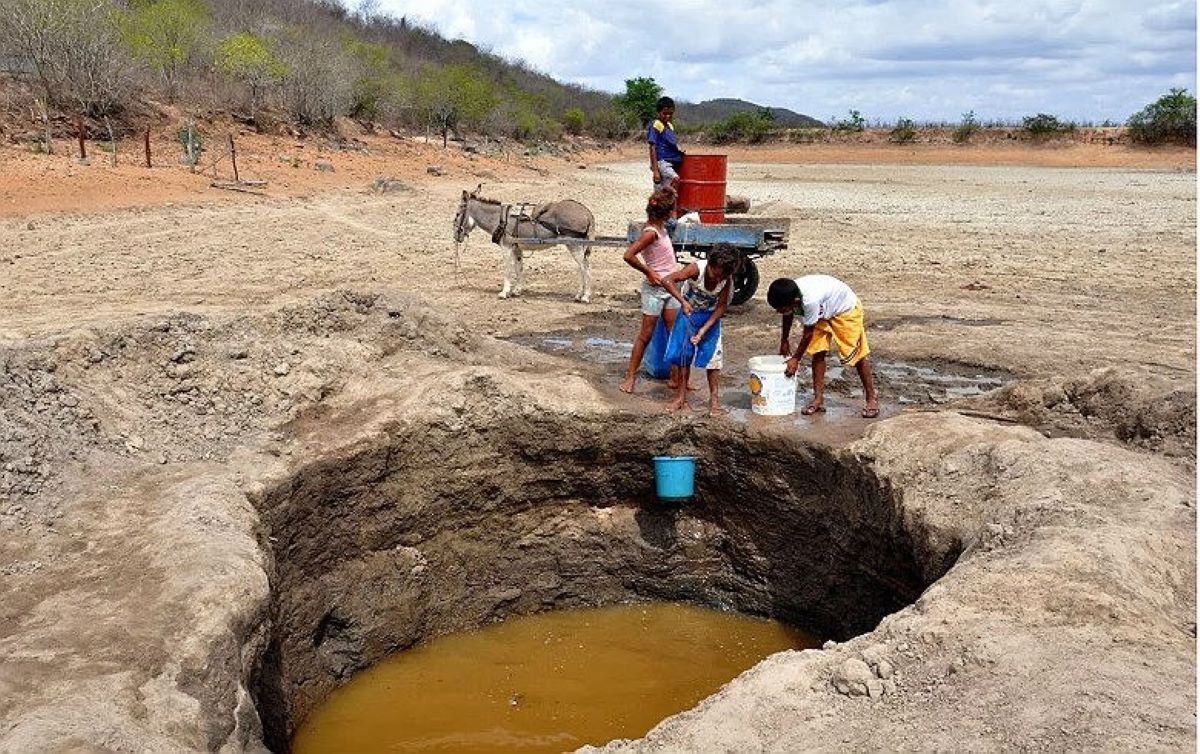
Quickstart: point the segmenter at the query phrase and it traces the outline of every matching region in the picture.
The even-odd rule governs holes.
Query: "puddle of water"
[[[881,398],[881,417],[893,416],[906,406],[940,404],[981,394],[1003,386],[1013,376],[958,364],[937,362],[921,363],[872,359]],[[572,357],[587,362],[606,365],[627,364],[632,348],[631,343],[602,337],[562,331],[513,336],[512,341],[545,352]],[[826,375],[827,395],[827,412],[811,417],[799,417],[799,413],[787,419],[801,425],[827,423],[860,417],[862,390],[856,371],[839,366],[834,358],[830,360]],[[773,418],[753,416],[750,411],[750,395],[745,388],[748,375],[741,360],[729,358],[727,353],[727,367],[722,376],[722,404],[729,408],[735,420],[771,421]],[[641,378],[642,396],[665,401],[671,397],[660,382]],[[801,386],[797,393],[797,411],[811,399],[811,378],[807,361],[801,376]],[[692,378],[700,388],[692,401],[703,405],[708,397],[702,379]],[[613,372],[614,381],[621,375]]]
[[[927,399],[937,402],[942,398],[950,400],[978,395],[1003,386],[1005,380],[999,376],[980,373],[971,373],[960,367],[960,371],[953,371],[945,367],[940,368],[903,362],[879,362],[874,365],[877,376],[895,386],[900,402],[922,403]]]
[[[602,337],[562,335],[520,335],[509,338],[513,342],[542,351],[562,355],[570,355],[584,361],[601,364],[628,363],[632,350],[632,343]]]
[[[599,745],[616,738],[639,738],[664,718],[693,706],[766,656],[780,650],[820,647],[818,638],[774,621],[673,603],[654,603],[552,612],[513,619],[475,631],[443,637],[391,657],[353,678],[315,709],[292,740],[293,754],[354,751],[561,752],[587,744]]]

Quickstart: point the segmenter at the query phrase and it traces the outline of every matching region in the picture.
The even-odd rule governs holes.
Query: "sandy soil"
[[[185,202],[144,206],[119,212],[92,212],[107,202],[144,202],[142,190],[114,187],[139,169],[90,166],[74,177],[70,159],[27,156],[48,173],[33,183],[33,171],[17,170],[17,182],[4,181],[8,204],[28,210],[44,195],[49,203],[77,201],[69,194],[55,194],[64,183],[89,196],[77,212],[0,219],[0,337],[17,339],[61,330],[64,323],[94,323],[135,314],[187,309],[207,313],[261,310],[340,286],[392,287],[426,294],[482,331],[502,336],[572,328],[628,342],[636,279],[610,247],[594,252],[595,305],[571,303],[575,266],[561,249],[534,254],[527,265],[528,291],[524,299],[495,304],[489,295],[499,289],[501,254],[480,235],[469,240],[456,273],[449,227],[460,190],[483,182],[486,192],[506,200],[578,199],[593,208],[601,234],[623,235],[625,223],[641,213],[643,180],[641,164],[519,157],[516,164],[375,138],[378,154],[330,153],[335,173],[268,164],[267,152],[243,158],[273,180],[269,191],[301,193],[300,198],[249,196],[218,191],[184,169],[163,169],[173,180],[146,189]],[[764,285],[775,276],[827,271],[846,280],[865,302],[880,359],[941,359],[1020,375],[1074,375],[1097,367],[1132,364],[1168,377],[1190,379],[1195,359],[1195,178],[1185,169],[1109,168],[1075,169],[1029,166],[827,164],[809,161],[824,146],[796,147],[792,163],[771,162],[779,149],[749,150],[760,162],[733,161],[728,190],[751,197],[754,213],[791,219],[791,245],[786,253],[760,262]],[[760,300],[731,322],[738,356],[771,347],[771,318]],[[371,194],[374,177],[395,174],[411,188],[384,195]],[[435,179],[423,171],[436,161],[449,175]],[[1036,163],[1045,150],[1025,148],[1027,160]],[[1092,145],[1092,163],[1104,163],[1106,153]],[[114,182],[91,186],[93,175]]]
[[[632,398],[615,391],[637,318],[636,276],[610,247],[593,252],[593,303],[575,303],[576,267],[561,248],[530,255],[524,296],[498,302],[501,253],[477,234],[457,257],[449,228],[461,190],[483,182],[485,193],[506,200],[580,199],[595,212],[601,235],[620,235],[644,204],[645,170],[634,147],[596,154],[479,156],[385,137],[364,137],[367,153],[245,137],[245,175],[271,180],[264,196],[218,191],[184,168],[77,166],[67,157],[0,152],[0,586],[0,752],[52,740],[63,746],[252,749],[261,736],[246,685],[272,628],[268,582],[278,574],[255,504],[275,489],[284,523],[293,492],[323,511],[338,495],[303,488],[334,469],[372,506],[371,481],[386,477],[415,416],[442,432],[493,435],[519,418],[536,453],[558,447],[535,421],[634,415],[659,428],[701,427],[710,439],[780,435],[796,455],[815,442],[895,495],[882,515],[936,563],[964,563],[873,634],[820,654],[781,658],[632,748],[695,748],[721,725],[727,750],[796,749],[796,721],[820,731],[819,746],[874,748],[1071,748],[1195,746],[1194,695],[1188,694],[1195,664],[1195,536],[1196,190],[1193,152],[1143,152],[1097,145],[915,149],[873,144],[736,150],[728,190],[751,198],[754,213],[791,220],[790,249],[760,262],[764,283],[757,299],[729,315],[727,394],[734,422],[659,416],[663,387],[648,383]],[[844,278],[863,298],[888,421],[861,421],[854,376],[835,378],[829,415],[761,423],[745,412],[745,358],[777,345],[777,321],[761,297],[770,279],[822,271]],[[892,706],[862,706],[886,678],[865,651],[874,641],[906,677]],[[842,679],[850,658],[866,664],[868,677]],[[1088,696],[1064,701],[1061,679]],[[378,176],[396,176],[400,185],[376,192]],[[961,726],[966,700],[981,722]],[[957,400],[1008,382],[1003,391]],[[1009,711],[1033,698],[1023,718]]]

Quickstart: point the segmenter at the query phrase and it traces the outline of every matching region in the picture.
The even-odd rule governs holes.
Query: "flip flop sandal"
[[[864,408],[861,413],[862,418],[867,419],[873,419],[878,417],[880,412],[878,408],[869,409]]]
[[[805,416],[811,416],[815,414],[826,412],[826,406],[815,406],[811,404],[802,409],[801,414]]]

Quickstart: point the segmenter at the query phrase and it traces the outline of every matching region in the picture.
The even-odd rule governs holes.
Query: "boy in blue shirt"
[[[679,149],[672,120],[675,109],[675,104],[672,98],[663,95],[656,103],[658,118],[651,123],[648,129],[647,140],[650,146],[649,152],[653,179],[656,189],[669,188],[678,192],[680,180],[678,173],[685,154]]]

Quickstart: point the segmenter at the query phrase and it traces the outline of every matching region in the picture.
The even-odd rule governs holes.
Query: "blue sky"
[[[1196,5],[1194,0],[822,0],[670,0],[604,0],[554,3],[543,0],[372,0],[378,12],[418,21],[450,38],[461,38],[511,59],[519,59],[556,78],[611,92],[623,91],[625,78],[651,75],[674,97],[691,101],[734,96],[767,105],[782,106],[825,120],[859,110],[869,119],[957,120],[970,109],[982,120],[1013,120],[1042,111],[1073,120],[1121,121],[1174,86],[1196,91]]]

